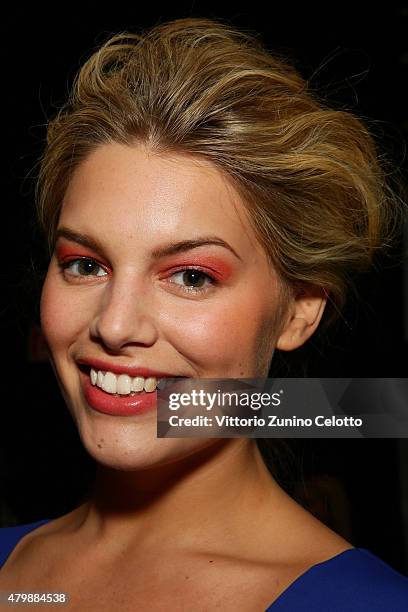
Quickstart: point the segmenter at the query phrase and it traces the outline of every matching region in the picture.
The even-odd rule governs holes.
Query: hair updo
[[[89,57],[76,76],[68,100],[48,125],[46,147],[40,160],[36,192],[37,214],[52,249],[62,201],[73,171],[98,146],[106,143],[145,144],[153,153],[162,154],[176,152],[206,157],[232,180],[247,208],[254,230],[285,285],[292,288],[307,283],[324,289],[329,298],[325,319],[330,321],[341,308],[353,274],[366,268],[378,248],[388,244],[398,224],[401,211],[399,198],[387,182],[387,173],[373,137],[362,121],[351,113],[330,108],[311,90],[308,83],[287,60],[266,50],[255,36],[218,21],[199,18],[184,18],[154,26],[142,34],[123,32],[112,36]]]
[[[179,153],[205,157],[230,179],[241,196],[255,233],[280,277],[285,295],[306,283],[324,290],[329,299],[323,319],[328,324],[340,312],[355,274],[369,267],[377,250],[390,244],[401,224],[403,210],[402,201],[387,180],[394,171],[383,153],[379,154],[374,138],[361,119],[346,111],[330,108],[284,56],[268,52],[254,35],[240,31],[226,23],[209,19],[185,18],[157,25],[141,34],[122,32],[111,37],[95,50],[76,75],[68,100],[48,124],[46,146],[40,159],[36,193],[37,215],[52,251],[62,202],[73,172],[98,146],[109,143],[144,144],[153,154]],[[293,495],[295,454],[284,439],[258,439],[257,444],[271,473],[289,493]]]

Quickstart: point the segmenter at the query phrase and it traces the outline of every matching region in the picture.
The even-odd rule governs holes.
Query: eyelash
[[[186,266],[173,272],[171,276],[191,270],[199,273],[207,279],[210,283],[210,286],[204,287],[187,287],[171,281],[171,284],[176,286],[181,291],[188,294],[195,293],[197,294],[207,292],[212,286],[217,285],[219,281],[211,275],[197,267],[193,266]],[[62,274],[71,266],[80,262],[90,262],[96,265],[99,269],[104,269],[103,266],[93,259],[88,257],[81,257],[63,262],[59,262],[59,267]],[[84,278],[87,276],[92,276],[96,278],[101,277],[106,275],[96,275],[92,274],[88,275],[74,274],[69,275],[76,278]]]

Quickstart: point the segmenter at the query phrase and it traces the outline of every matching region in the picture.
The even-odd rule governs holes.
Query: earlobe
[[[288,351],[296,349],[305,343],[315,331],[319,324],[323,314],[327,301],[327,293],[324,289],[312,287],[314,288],[304,288],[294,297],[289,309],[288,317],[285,325],[277,341],[276,348],[283,351]]]

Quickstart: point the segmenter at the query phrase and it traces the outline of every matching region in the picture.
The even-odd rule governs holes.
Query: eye
[[[170,282],[179,286],[181,290],[189,292],[201,292],[205,291],[213,285],[216,284],[216,280],[208,274],[196,268],[187,269],[181,270],[172,274],[171,278],[177,280],[171,280]]]
[[[99,264],[94,260],[90,258],[78,258],[59,264],[62,270],[72,276],[82,277],[87,276],[95,276],[99,277],[108,275],[105,269]]]

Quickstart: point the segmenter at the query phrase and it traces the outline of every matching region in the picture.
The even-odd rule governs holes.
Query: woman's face
[[[94,410],[86,400],[85,388],[91,374],[80,363],[100,360],[117,369],[133,366],[190,378],[234,378],[267,376],[277,336],[277,320],[282,298],[279,281],[249,223],[244,205],[229,180],[207,160],[178,155],[158,157],[143,147],[110,144],[99,147],[75,171],[64,198],[58,225],[58,237],[43,289],[41,304],[42,328],[62,392],[87,450],[95,459],[109,466],[131,470],[171,461],[209,443],[201,438],[157,439],[155,410],[131,416],[113,416]]]

